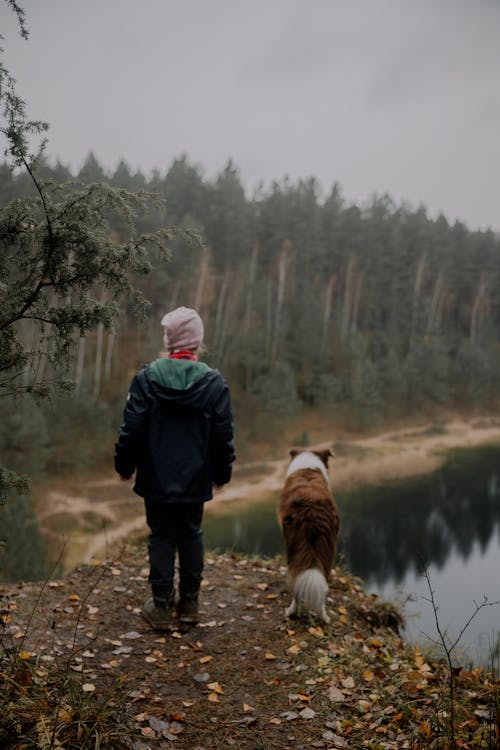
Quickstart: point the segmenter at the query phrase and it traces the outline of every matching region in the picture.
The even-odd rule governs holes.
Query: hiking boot
[[[178,617],[181,622],[189,624],[197,624],[199,617],[199,613],[198,592],[193,592],[189,593],[185,592],[180,592],[177,610]]]
[[[172,629],[172,618],[173,602],[170,600],[150,597],[145,603],[142,610],[143,617],[144,617],[153,629],[161,631]]]

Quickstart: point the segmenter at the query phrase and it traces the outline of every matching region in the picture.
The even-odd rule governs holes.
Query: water
[[[487,446],[479,449],[454,451],[441,469],[432,475],[336,495],[342,522],[339,544],[339,559],[351,572],[364,580],[367,590],[403,605],[407,621],[406,639],[427,646],[438,637],[428,581],[423,573],[426,568],[434,596],[441,628],[453,642],[476,609],[487,600],[463,634],[455,652],[461,661],[489,664],[493,645],[498,642],[500,634],[500,604],[492,606],[492,602],[500,602],[500,446]],[[272,496],[264,502],[247,506],[232,504],[222,516],[212,517],[208,514],[204,525],[207,546],[271,557],[283,552],[281,533],[276,518],[277,496]]]

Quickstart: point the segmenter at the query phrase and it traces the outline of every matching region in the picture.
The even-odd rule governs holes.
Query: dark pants
[[[198,593],[202,577],[204,557],[203,538],[201,526],[204,503],[169,503],[145,497],[146,519],[151,532],[148,545],[150,568],[149,578],[154,598],[168,598],[173,594],[176,550],[179,558],[179,589],[181,593]]]

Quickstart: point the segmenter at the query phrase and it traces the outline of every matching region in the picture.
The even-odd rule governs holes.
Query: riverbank
[[[67,570],[98,557],[109,556],[128,538],[147,535],[142,502],[132,491],[132,484],[122,482],[112,473],[97,478],[73,477],[55,481],[38,489],[34,494],[35,510],[51,549],[62,554],[64,565]],[[325,432],[320,435],[323,445],[332,445],[337,457],[331,461],[330,474],[334,493],[365,485],[374,484],[432,472],[444,462],[447,452],[454,448],[477,446],[484,443],[500,442],[500,417],[482,417],[470,420],[454,419],[446,422],[403,428],[366,437],[343,435],[341,440],[334,435],[328,440],[324,440]],[[224,510],[226,504],[233,501],[250,503],[272,493],[279,493],[289,459],[284,454],[282,459],[254,461],[250,463],[235,462],[233,481],[226,487],[216,491],[214,500],[207,504],[207,514],[215,514]]]
[[[445,461],[447,453],[454,448],[475,447],[482,444],[500,442],[500,417],[481,417],[476,419],[454,419],[447,422],[393,430],[367,437],[344,438],[340,440],[323,441],[308,447],[331,446],[336,454],[330,465],[330,476],[334,491],[345,491],[364,485],[373,485],[433,472]],[[235,475],[232,483],[216,493],[215,501],[226,501],[248,499],[280,490],[288,458],[279,461],[257,462],[241,466],[235,465]]]

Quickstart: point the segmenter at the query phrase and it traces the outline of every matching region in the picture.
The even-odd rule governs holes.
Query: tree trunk
[[[352,308],[352,284],[354,264],[354,258],[351,256],[348,261],[346,273],[343,308],[342,325],[342,337],[345,338],[349,330]]]
[[[98,398],[100,392],[101,382],[103,348],[104,326],[101,322],[97,327],[96,350],[94,372],[94,397]],[[100,303],[101,307],[105,304],[106,292],[104,289],[101,293]]]
[[[208,248],[204,245],[201,252],[200,264],[200,268],[197,287],[195,297],[194,307],[198,312],[201,308],[205,284],[208,270],[209,260],[209,255]]]
[[[282,311],[285,291],[287,266],[290,243],[286,240],[283,244],[283,248],[280,256],[278,268],[278,288],[275,315],[274,334],[271,352],[271,364],[275,363],[278,354],[279,344],[281,336],[281,331]]]
[[[426,253],[423,253],[420,257],[416,270],[414,287],[411,324],[410,333],[410,338],[409,347],[411,348],[417,334],[418,324],[418,312],[420,295],[426,263]]]
[[[336,275],[331,274],[329,278],[325,293],[325,299],[323,313],[322,329],[320,351],[320,359],[325,358],[329,329],[329,325],[331,314],[333,295],[336,279]]]
[[[487,285],[484,274],[481,274],[475,298],[471,315],[470,332],[470,339],[472,343],[477,343],[479,323],[481,316],[481,309],[485,300]]]

